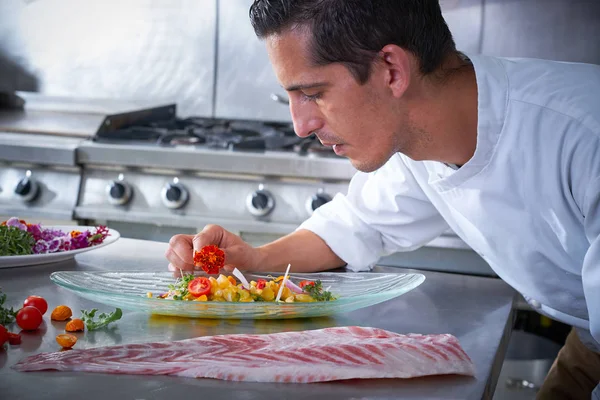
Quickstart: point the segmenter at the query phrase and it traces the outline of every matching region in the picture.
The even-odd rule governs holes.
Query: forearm
[[[346,263],[335,254],[329,247],[319,236],[312,232],[307,230],[298,230],[275,241],[262,246],[258,248],[260,255],[259,265],[257,265],[257,270],[268,271],[285,271],[288,264],[291,264],[291,271],[296,272],[317,272],[344,266]]]

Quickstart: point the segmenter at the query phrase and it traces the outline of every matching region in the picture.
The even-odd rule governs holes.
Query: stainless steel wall
[[[0,90],[15,89],[65,96],[140,99],[153,99],[178,102],[183,114],[211,115],[213,111],[216,25],[216,0],[107,0],[99,1],[85,0],[0,0]]]
[[[263,44],[255,38],[248,20],[248,10],[251,0],[114,0],[94,1],[68,0],[0,0],[0,90],[24,90],[67,96],[176,101],[182,116],[190,115],[275,120],[289,120],[288,108],[271,100],[271,93],[282,94],[269,64]],[[442,8],[459,48],[465,52],[518,57],[536,57],[568,61],[600,63],[600,0],[441,0]]]

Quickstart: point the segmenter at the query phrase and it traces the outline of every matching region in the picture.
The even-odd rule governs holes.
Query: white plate
[[[97,249],[109,245],[119,239],[120,235],[118,231],[109,228],[109,236],[106,237],[103,243],[90,247],[67,251],[53,253],[9,256],[0,256],[0,268],[4,268],[37,265],[57,262],[67,260],[72,258],[76,255],[85,252]],[[42,228],[47,229],[53,229],[60,230],[64,232],[69,232],[73,230],[83,231],[88,230],[94,230],[96,226],[50,226],[42,225]]]

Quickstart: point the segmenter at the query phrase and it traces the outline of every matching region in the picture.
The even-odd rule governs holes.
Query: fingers
[[[246,243],[238,236],[217,225],[206,225],[202,231],[195,235],[176,235],[172,237],[169,243],[169,247],[165,254],[170,263],[169,268],[176,272],[176,269],[181,269],[185,271],[192,271],[200,268],[194,266],[193,256],[195,251],[199,251],[204,247],[208,245],[215,245],[221,248],[225,254],[225,271],[231,272],[236,267],[242,269],[247,269],[251,267],[254,250],[250,245]]]
[[[188,274],[190,273],[189,271],[185,271],[182,269],[177,267],[170,263],[169,264],[167,268],[167,269],[173,273],[173,277],[176,278],[183,278],[183,276]]]
[[[194,269],[193,264],[192,241],[193,235],[174,235],[169,242],[169,246],[165,252],[165,256],[172,266],[175,268],[188,271],[192,271]]]

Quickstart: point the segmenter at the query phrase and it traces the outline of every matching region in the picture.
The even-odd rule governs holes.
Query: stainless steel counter
[[[241,383],[206,379],[53,372],[18,373],[10,367],[26,355],[59,350],[54,338],[63,331],[64,323],[51,322],[47,313],[40,331],[23,335],[23,343],[0,352],[0,399],[143,399],[190,398],[233,399],[375,399],[408,398],[429,399],[468,399],[491,398],[504,357],[512,323],[514,291],[498,279],[421,271],[428,277],[420,287],[398,298],[351,313],[325,318],[273,321],[231,320],[206,320],[153,316],[126,309],[123,316],[110,330],[82,333],[76,345],[78,349],[126,343],[175,340],[198,336],[233,333],[268,333],[349,325],[373,326],[400,333],[450,333],[456,336],[476,366],[476,377],[445,376],[404,380],[398,379],[362,380],[309,384],[283,384]],[[164,257],[165,243],[142,241],[122,238],[109,246],[78,255],[76,260],[42,266],[0,269],[0,285],[8,296],[8,305],[16,305],[32,294],[42,295],[48,300],[50,309],[60,304],[69,305],[77,315],[79,310],[96,307],[108,311],[108,307],[83,299],[51,282],[48,274],[60,270],[163,270],[167,267]],[[399,269],[377,267],[377,271],[395,272]],[[14,325],[9,327],[12,331],[19,329]]]

